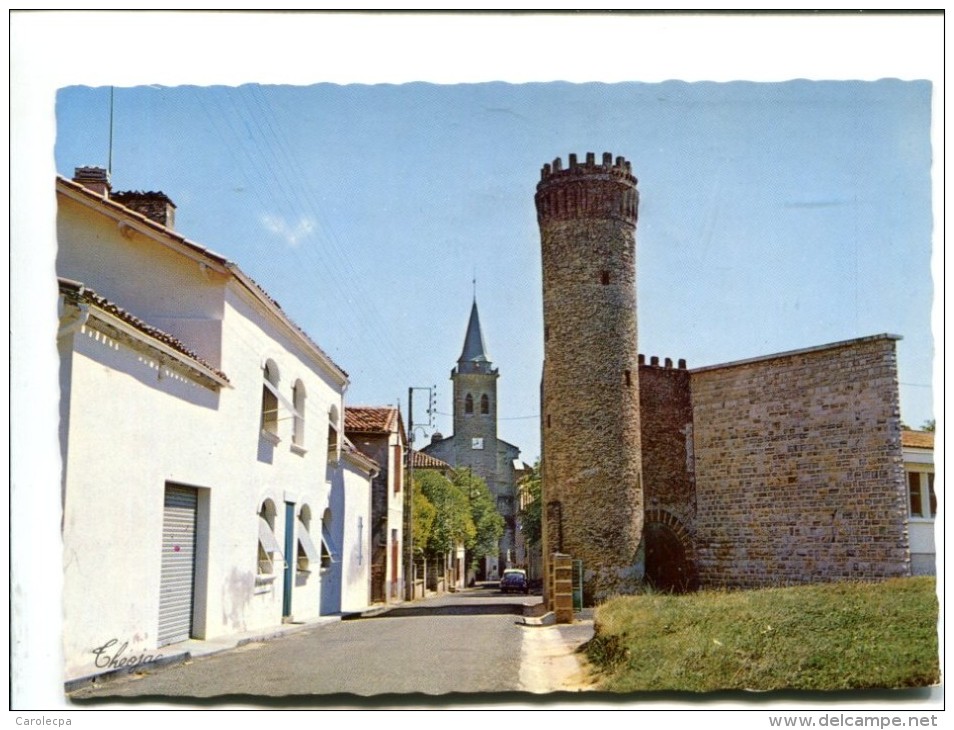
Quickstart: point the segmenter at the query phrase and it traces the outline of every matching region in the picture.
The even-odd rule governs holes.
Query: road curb
[[[552,626],[556,625],[556,616],[554,612],[548,612],[543,615],[538,617],[528,616],[523,616],[516,622],[521,625],[535,627],[544,626]]]
[[[341,619],[343,621],[353,620],[363,618],[371,618],[383,615],[400,606],[405,605],[406,604],[389,604],[376,607],[363,611],[342,614]]]
[[[193,657],[189,651],[162,656],[146,662],[129,665],[95,674],[80,677],[64,682],[64,692],[69,694],[78,690],[104,682],[108,682],[138,671],[172,666],[189,661]]]

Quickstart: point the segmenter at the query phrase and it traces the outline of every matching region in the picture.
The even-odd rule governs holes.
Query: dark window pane
[[[916,472],[908,472],[908,486],[910,506],[910,516],[919,517],[923,516],[922,511],[922,506],[920,484],[920,474]]]
[[[931,517],[935,517],[937,510],[937,500],[934,488],[934,474],[930,473],[928,476],[929,493],[930,505],[930,511]]]

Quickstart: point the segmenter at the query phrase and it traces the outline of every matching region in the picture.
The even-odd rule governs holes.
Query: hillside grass
[[[940,682],[937,623],[939,608],[934,577],[911,577],[875,583],[841,583],[742,591],[705,591],[684,595],[652,594],[615,598],[598,607],[595,614],[596,635],[586,646],[587,658],[597,672],[597,689],[609,692],[751,690],[832,690],[923,687]]]

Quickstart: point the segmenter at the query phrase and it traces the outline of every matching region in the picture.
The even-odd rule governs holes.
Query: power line
[[[236,141],[224,147],[264,211],[274,211],[285,219],[287,225],[295,225],[296,217],[305,220],[313,218],[318,231],[318,246],[290,246],[281,253],[295,260],[300,271],[319,273],[311,294],[320,300],[319,309],[336,313],[329,321],[352,321],[356,330],[366,333],[366,339],[380,343],[392,353],[400,352],[403,344],[397,341],[391,329],[384,326],[384,319],[366,289],[367,276],[360,276],[354,266],[348,245],[344,245],[323,213],[322,207],[288,141],[284,130],[274,117],[260,87],[247,87],[211,97],[195,95],[197,102],[221,137]],[[269,257],[268,266],[279,279],[288,268],[279,264],[280,256]],[[399,356],[392,359],[401,369],[407,358]],[[410,379],[410,373],[399,371],[398,376],[405,380]],[[309,305],[296,300],[298,311]],[[210,110],[208,102],[217,108]]]
[[[522,416],[514,417],[498,417],[497,421],[527,420],[534,419],[539,419],[541,415],[537,414],[537,415]],[[439,411],[434,411],[438,415],[449,417],[453,417],[453,414]]]

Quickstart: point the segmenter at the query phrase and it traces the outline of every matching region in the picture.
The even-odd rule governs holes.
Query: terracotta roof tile
[[[909,430],[902,430],[901,435],[902,446],[906,447],[932,449],[934,448],[934,432]]]
[[[414,469],[434,469],[451,471],[454,468],[448,463],[422,452],[416,450],[412,452],[412,464]]]
[[[345,407],[345,431],[350,432],[387,434],[393,431],[398,422],[399,416],[397,408],[393,407],[368,407],[360,406],[352,407]]]
[[[75,302],[83,301],[93,305],[105,312],[113,315],[147,335],[161,342],[213,372],[227,383],[228,377],[221,371],[205,361],[178,339],[159,329],[146,323],[95,292],[81,283],[61,278],[59,282],[60,291]]]

